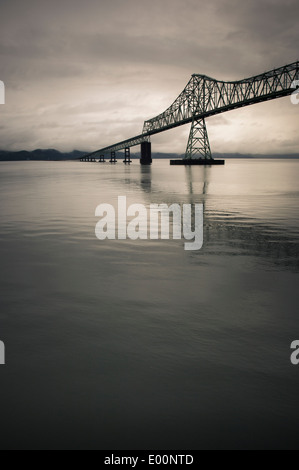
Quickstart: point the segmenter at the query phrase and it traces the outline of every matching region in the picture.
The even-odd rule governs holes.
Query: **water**
[[[168,161],[154,161],[152,167],[142,167],[135,161],[132,166],[85,163],[29,162],[0,164],[0,247],[1,257],[0,340],[5,341],[7,366],[0,366],[0,447],[5,449],[198,449],[297,448],[299,368],[290,363],[290,343],[299,338],[298,305],[299,161],[273,160],[266,161],[229,160],[224,167],[170,167]],[[116,204],[118,195],[127,195],[128,203],[204,203],[204,247],[198,252],[184,252],[183,241],[99,241],[95,236],[95,209],[101,202]]]

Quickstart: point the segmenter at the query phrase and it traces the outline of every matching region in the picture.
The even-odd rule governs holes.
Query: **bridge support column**
[[[117,163],[116,156],[116,154],[114,150],[113,152],[112,150],[111,155],[110,163]]]
[[[151,149],[151,143],[149,142],[142,142],[141,145],[141,155],[140,164],[144,165],[148,165],[152,164]]]
[[[105,156],[104,155],[100,155],[99,159],[99,163],[105,163]]]
[[[125,148],[125,156],[124,163],[126,164],[130,164],[132,162],[130,158],[130,148]]]
[[[208,135],[205,122],[205,119],[198,120],[194,118],[193,119],[191,128],[188,142],[185,157],[185,159],[198,159],[211,160],[212,158]]]

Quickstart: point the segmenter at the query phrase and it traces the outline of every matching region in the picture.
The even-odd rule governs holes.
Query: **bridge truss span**
[[[149,145],[150,136],[187,124],[192,123],[185,159],[190,160],[199,159],[212,160],[205,120],[211,116],[250,105],[271,100],[290,95],[295,91],[295,82],[299,80],[299,61],[290,64],[246,79],[235,81],[220,81],[204,75],[196,74],[192,75],[184,90],[167,110],[155,117],[144,122],[143,131],[140,135],[99,150],[87,155],[95,157],[104,153],[113,152],[140,144],[144,146],[146,141]]]
[[[149,120],[144,123],[143,134],[152,134],[189,123],[194,119],[203,119],[216,114],[257,103],[289,95],[294,91],[293,84],[295,80],[299,80],[299,62],[294,63],[244,80],[227,82],[221,81],[202,75],[194,74],[183,91],[170,107],[164,112],[156,117]]]

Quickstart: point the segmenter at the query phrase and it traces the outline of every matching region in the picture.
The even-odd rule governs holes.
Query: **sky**
[[[52,0],[0,0],[0,80],[5,82],[6,104],[0,106],[0,149],[13,151],[52,148],[65,152],[75,150],[93,151],[141,133],[144,121],[161,113],[170,105],[184,88],[193,73],[202,73],[220,80],[238,80],[299,60],[299,0]],[[282,154],[299,152],[299,106],[292,105],[290,97],[233,111],[207,119],[207,126],[213,152],[265,153]],[[187,125],[152,137],[152,147],[155,152],[184,153],[191,125]]]

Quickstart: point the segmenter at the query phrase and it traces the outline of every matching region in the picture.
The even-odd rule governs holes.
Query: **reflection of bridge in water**
[[[202,250],[192,252],[193,263],[198,264],[204,261],[202,257],[208,254],[214,256],[220,256],[224,255],[230,258],[242,255],[244,260],[253,256],[265,265],[266,270],[269,263],[292,272],[299,272],[299,251],[298,246],[299,236],[298,232],[292,225],[278,224],[276,218],[258,216],[258,210],[261,201],[259,197],[254,200],[249,199],[247,209],[243,205],[239,207],[231,203],[233,197],[222,203],[223,198],[219,195],[215,196],[212,191],[215,186],[214,177],[220,174],[212,167],[185,167],[184,173],[179,172],[179,181],[173,181],[165,189],[165,178],[156,178],[159,173],[158,168],[154,169],[149,166],[141,166],[139,171],[136,167],[126,168],[126,178],[120,178],[117,182],[123,189],[134,188],[134,194],[140,188],[144,197],[144,203],[148,206],[152,204],[161,204],[161,201],[169,206],[173,204],[188,204],[203,203],[204,209],[204,244]]]
[[[184,160],[171,160],[171,164],[183,164],[187,165],[200,164],[223,164],[224,160],[214,160],[212,157],[205,119],[211,116],[254,104],[263,102],[291,95],[295,90],[295,81],[299,79],[299,61],[244,80],[228,82],[219,81],[204,75],[194,74],[183,91],[169,108],[164,112],[156,117],[144,122],[143,133],[132,138],[95,151],[84,156],[81,161],[93,161],[105,162],[105,156],[110,155],[110,163],[116,163],[116,151],[125,150],[124,163],[131,163],[130,154],[130,148],[141,144],[141,156],[140,163],[146,165],[152,163],[150,136],[190,123],[191,129]]]

